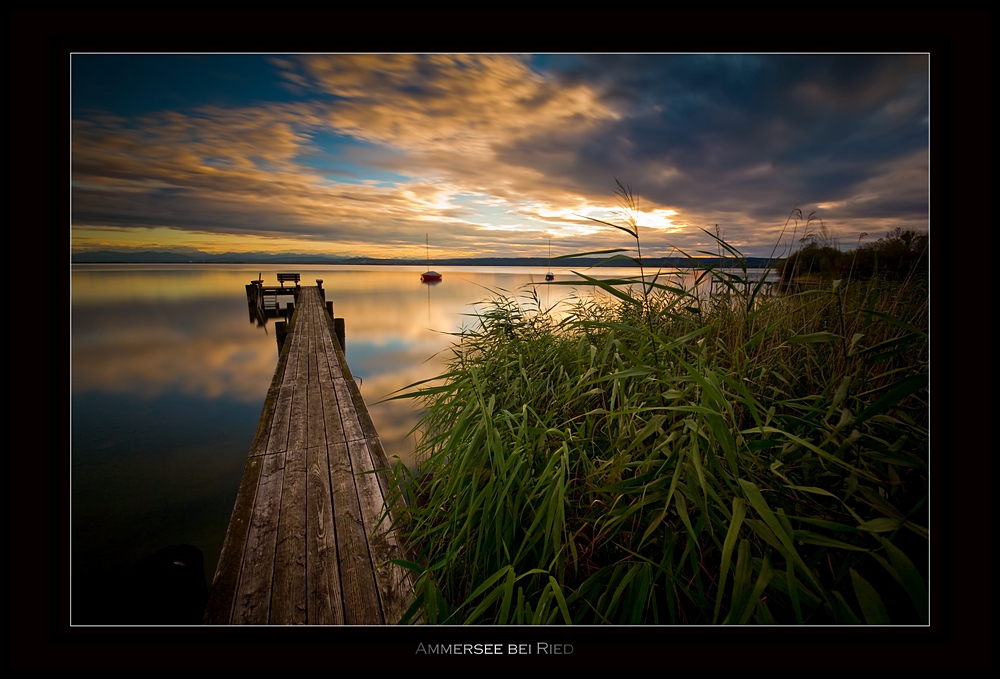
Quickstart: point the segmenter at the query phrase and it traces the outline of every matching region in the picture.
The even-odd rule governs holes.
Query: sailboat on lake
[[[442,274],[429,269],[429,243],[427,234],[425,234],[425,244],[427,255],[427,263],[428,269],[425,273],[421,274],[421,282],[438,282],[442,280]]]
[[[545,281],[554,281],[554,275],[551,271],[551,239],[549,239],[549,245],[548,270],[545,276]]]

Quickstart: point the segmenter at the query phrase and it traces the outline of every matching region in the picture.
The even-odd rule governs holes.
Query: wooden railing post
[[[278,353],[280,357],[287,334],[287,323],[284,321],[279,321],[275,323],[276,340],[278,348]]]
[[[345,331],[345,322],[343,318],[334,318],[334,330],[342,351],[346,354]]]

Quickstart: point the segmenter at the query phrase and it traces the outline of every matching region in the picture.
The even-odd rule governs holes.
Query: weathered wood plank
[[[233,622],[239,624],[268,624],[277,532],[283,476],[284,452],[262,457],[261,477],[258,485],[234,611]]]
[[[311,381],[308,387],[308,447],[325,446],[328,442],[327,405],[325,401],[322,386],[315,381]],[[313,356],[311,360],[315,370],[315,357]]]
[[[335,443],[328,447],[339,562],[343,595],[345,624],[383,624],[380,602],[376,587],[366,534],[352,471],[347,444]]]
[[[280,510],[278,523],[269,622],[273,624],[305,624],[307,620],[306,528],[307,518],[306,490],[307,482],[306,450],[303,446],[289,449],[285,454]]]
[[[287,449],[289,425],[292,406],[292,385],[287,378],[280,389],[278,398],[275,405],[275,411],[272,426],[265,453],[270,454],[283,452]]]
[[[307,399],[308,387],[304,385],[298,385],[293,393],[291,413],[288,434],[288,451],[303,450],[308,446],[308,403]]]
[[[324,415],[325,438],[327,444],[338,443],[346,442],[341,415],[336,392],[333,386],[332,382],[326,383],[321,382],[319,386]]]
[[[333,507],[327,445],[307,448],[308,477],[307,482],[307,531],[306,558],[308,607],[307,616],[308,624],[327,625],[341,625],[345,623]]]
[[[308,364],[304,359],[310,352],[309,342],[310,336],[308,318],[309,309],[306,307],[301,310],[301,316],[296,312],[297,323],[299,327],[293,337],[300,356],[295,375],[295,380],[296,384],[304,384],[308,383],[309,376],[308,369]]]
[[[235,505],[223,545],[207,604],[204,619],[206,624],[230,624],[235,600],[248,533],[250,527],[254,501],[260,476],[262,456],[250,456],[242,478]]]
[[[345,381],[347,386],[362,430],[366,438],[374,437],[378,435],[374,424],[356,381],[354,379]]]
[[[285,374],[289,356],[288,350],[282,350],[271,383],[262,408],[262,414],[251,446],[250,455],[257,455],[264,454],[270,435],[276,404]]]
[[[319,386],[315,384],[310,384],[304,388],[305,395],[302,407],[302,415],[304,419],[303,430],[303,447],[323,446],[326,442],[322,395]]]
[[[270,620],[271,624],[305,624],[307,620],[307,573],[306,569],[307,493],[307,468],[306,449],[308,433],[309,333],[309,309],[305,307],[299,320],[299,331],[294,333],[288,341],[292,343],[289,362],[283,386],[289,393],[290,412],[286,438],[287,444],[272,586]],[[293,371],[291,360],[295,360]]]
[[[334,380],[333,386],[336,392],[338,405],[342,421],[345,439],[349,441],[363,439],[365,438],[365,433],[361,426],[356,408],[348,386],[348,380],[344,379]]]
[[[341,361],[338,356],[338,349],[336,339],[330,335],[331,327],[324,322],[325,331],[320,333],[324,346],[324,352],[327,356],[330,373],[333,379],[343,378],[344,374],[341,365]]]
[[[391,465],[384,451],[380,438],[378,435],[366,438],[372,462],[374,468],[384,470],[376,474],[381,491],[384,498],[388,498],[392,495],[391,480]],[[405,502],[405,495],[398,498],[394,498],[394,501],[401,502]]]
[[[306,354],[301,337],[301,333],[293,333],[286,341],[287,353],[285,370],[276,401],[271,432],[265,453],[270,454],[287,450],[292,413],[292,399],[296,385],[305,381],[305,371],[301,365]]]
[[[246,624],[379,624],[396,622],[409,606],[412,593],[412,574],[387,562],[405,555],[398,540],[386,531],[389,523],[379,524],[389,486],[388,472],[366,473],[389,465],[367,408],[336,341],[333,327],[316,288],[301,288],[241,484],[205,618],[207,622]]]
[[[406,570],[388,561],[403,558],[403,552],[397,540],[388,530],[391,524],[391,517],[383,517],[384,502],[383,495],[376,476],[370,473],[374,469],[367,442],[361,440],[348,443],[360,508],[372,560],[384,617],[386,624],[397,624],[411,603],[412,584]]]
[[[205,621],[209,624],[229,624],[232,620],[243,560],[249,534],[254,503],[261,474],[261,463],[257,457],[265,453],[269,438],[280,387],[285,375],[289,352],[284,349],[280,354],[262,409],[262,413],[252,443],[229,525],[224,541],[206,608]]]
[[[331,361],[331,365],[335,375],[343,377],[346,379],[353,379],[352,375],[343,350],[336,338],[336,334],[334,320],[328,315],[324,313],[323,318],[327,328],[327,334],[331,339],[337,361]],[[334,362],[339,366],[339,370],[333,368]]]

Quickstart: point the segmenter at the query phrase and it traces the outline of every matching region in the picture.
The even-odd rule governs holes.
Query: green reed
[[[397,528],[413,556],[402,564],[418,573],[415,600],[404,622],[486,624],[769,624],[923,623],[927,621],[928,376],[927,291],[916,283],[835,281],[825,289],[773,297],[748,276],[740,252],[717,239],[742,265],[727,271],[701,270],[698,275],[713,278],[715,291],[709,299],[656,277],[602,280],[581,276],[608,295],[576,303],[567,316],[542,307],[533,289],[521,300],[498,295],[458,339],[446,374],[412,386],[398,398],[419,398],[428,408],[421,422],[416,476],[398,464],[395,473]]]

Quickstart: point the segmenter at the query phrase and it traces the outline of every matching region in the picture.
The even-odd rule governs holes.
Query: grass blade
[[[864,619],[867,624],[885,625],[890,623],[889,617],[881,600],[875,589],[852,568],[850,574],[856,596],[860,605]]]

